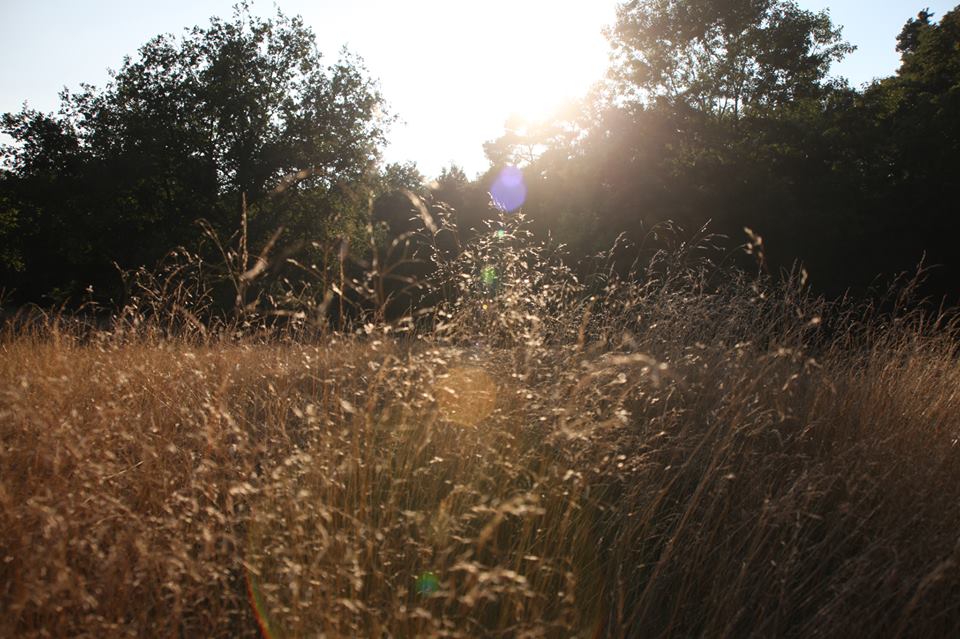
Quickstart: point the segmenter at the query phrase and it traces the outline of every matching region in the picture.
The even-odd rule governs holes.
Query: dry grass
[[[415,338],[333,336],[307,340],[80,332],[55,326],[7,331],[0,350],[0,636],[357,636],[742,637],[956,636],[960,629],[960,378],[956,334],[945,322],[931,328],[914,315],[872,320],[809,300],[793,285],[780,288],[734,279],[718,287],[696,259],[654,260],[644,273],[620,281],[607,270],[585,284],[543,255],[480,244],[471,260],[499,266],[495,292],[488,277],[439,309],[437,326]]]

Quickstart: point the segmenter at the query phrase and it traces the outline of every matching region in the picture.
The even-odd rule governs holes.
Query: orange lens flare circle
[[[438,380],[435,392],[441,416],[446,420],[462,426],[474,427],[493,412],[496,403],[497,393],[496,383],[483,369],[476,367],[455,367],[444,377]]]

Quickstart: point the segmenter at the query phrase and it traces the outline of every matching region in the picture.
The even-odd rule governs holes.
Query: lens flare
[[[416,590],[419,595],[428,595],[437,592],[439,589],[439,579],[435,573],[428,571],[418,576],[416,580]]]
[[[260,636],[264,639],[273,639],[279,635],[274,632],[272,623],[267,612],[265,603],[261,594],[256,576],[252,574],[251,570],[245,568],[245,577],[248,599],[252,608],[256,622],[260,630]]]
[[[492,287],[496,284],[497,276],[496,268],[491,265],[485,265],[481,271],[481,280],[484,285],[488,287]]]
[[[517,210],[524,204],[527,194],[527,190],[521,169],[509,165],[501,170],[494,181],[490,189],[491,198],[497,207],[506,212],[513,212]]]
[[[497,386],[491,377],[482,369],[474,367],[458,367],[450,371],[445,378],[439,380],[436,395],[441,415],[448,421],[464,426],[474,427],[494,411],[497,394]]]

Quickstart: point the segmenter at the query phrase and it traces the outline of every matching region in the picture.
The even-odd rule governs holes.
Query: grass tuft
[[[0,636],[254,636],[638,637],[841,637],[956,636],[960,630],[960,371],[955,324],[901,311],[889,314],[813,299],[796,278],[779,284],[718,269],[709,262],[709,238],[701,235],[637,260],[623,278],[614,267],[625,247],[598,256],[585,278],[563,265],[561,253],[528,241],[520,224],[504,222],[458,253],[436,253],[435,310],[410,333],[394,338],[387,324],[369,324],[359,334],[199,328],[198,316],[179,299],[165,319],[159,297],[143,317],[128,309],[111,326],[96,328],[60,316],[8,323],[0,349]]]

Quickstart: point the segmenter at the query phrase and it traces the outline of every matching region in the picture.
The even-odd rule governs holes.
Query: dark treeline
[[[668,219],[690,231],[707,226],[732,248],[746,241],[745,226],[762,239],[766,268],[775,273],[802,263],[815,290],[830,295],[861,293],[901,271],[915,270],[922,259],[931,269],[924,293],[954,301],[960,293],[960,254],[956,250],[956,178],[960,170],[960,8],[938,17],[922,10],[894,37],[902,62],[896,74],[859,89],[829,75],[830,65],[852,51],[827,14],[804,11],[788,0],[636,0],[622,4],[608,34],[612,49],[610,80],[545,123],[508,122],[504,136],[485,145],[491,169],[475,181],[453,166],[427,186],[414,164],[384,166],[379,159],[388,120],[383,99],[357,59],[347,54],[325,67],[309,29],[297,18],[258,19],[241,6],[230,20],[217,19],[178,38],[158,36],[125,61],[107,86],[63,93],[59,114],[29,111],[3,115],[2,128],[15,142],[4,148],[0,192],[0,284],[17,303],[79,300],[89,286],[104,301],[123,296],[119,271],[157,262],[173,246],[185,246],[214,262],[233,244],[245,270],[253,263],[246,254],[277,246],[267,267],[255,275],[274,282],[308,271],[334,283],[347,246],[358,264],[370,264],[371,250],[421,223],[408,193],[448,209],[464,231],[492,215],[487,191],[502,166],[522,166],[529,191],[524,209],[537,234],[565,243],[574,260],[607,248],[621,232],[638,245]],[[207,220],[205,235],[196,220]]]
[[[380,170],[378,164],[388,118],[383,111],[383,99],[357,58],[344,51],[339,60],[326,64],[318,50],[313,32],[299,19],[279,14],[267,20],[253,16],[246,5],[239,5],[230,20],[214,18],[207,27],[190,29],[183,37],[157,36],[142,47],[137,58],[127,58],[106,87],[83,86],[79,92],[62,92],[60,113],[44,114],[28,109],[3,116],[2,129],[16,141],[3,149],[4,165],[0,187],[0,261],[4,283],[16,300],[49,304],[86,299],[90,289],[96,301],[120,301],[122,271],[153,264],[180,245],[215,263],[232,262],[247,271],[249,252],[255,255],[280,231],[272,244],[286,247],[286,256],[310,265],[343,240],[363,247],[367,193],[383,191],[382,180],[409,178],[402,170]],[[243,254],[245,265],[223,256],[231,249]],[[243,239],[234,235],[246,225]]]
[[[486,148],[492,161],[526,163],[531,192],[527,212],[580,254],[606,247],[621,230],[640,242],[659,221],[672,220],[693,231],[709,220],[712,231],[729,236],[731,245],[746,241],[745,226],[762,236],[770,269],[775,272],[802,261],[816,290],[833,296],[849,290],[860,293],[901,271],[915,271],[922,258],[931,267],[925,291],[934,296],[960,293],[960,253],[955,248],[958,227],[956,191],[960,172],[960,13],[956,8],[937,21],[927,10],[907,22],[895,41],[903,62],[896,74],[858,90],[828,76],[829,65],[851,51],[826,15],[807,12],[786,1],[686,2],[679,0],[648,0],[623,4],[610,34],[614,55],[611,86],[555,121],[526,129],[520,123]]]

